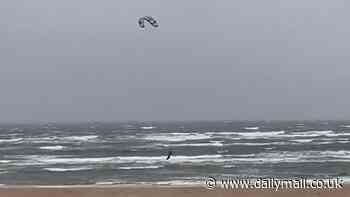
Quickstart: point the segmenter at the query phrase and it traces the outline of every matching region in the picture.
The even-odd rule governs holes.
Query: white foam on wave
[[[309,137],[318,137],[320,136],[335,137],[350,136],[350,133],[344,132],[335,132],[331,130],[322,130],[320,131],[313,131],[295,132],[291,132],[287,133],[286,131],[268,131],[262,132],[258,131],[252,132],[254,131],[246,132],[207,132],[203,134],[205,134],[212,137],[221,137],[228,138],[232,140],[249,139],[270,138],[282,138]],[[238,134],[238,137],[234,137],[237,136]]]
[[[168,181],[148,182],[135,182],[131,184],[128,184],[127,182],[120,180],[113,180],[99,181],[94,184],[104,186],[116,185],[116,184],[120,186],[131,186],[131,187],[135,186],[136,183],[138,187],[139,186],[146,186],[144,187],[153,186],[172,186],[176,187],[177,186],[184,187],[188,186],[190,187],[203,185],[203,180],[202,176],[201,179],[194,177],[189,180],[174,180]]]
[[[162,186],[160,185],[173,186],[196,186],[203,185],[203,181],[197,180],[198,181],[194,180],[174,180],[170,181],[159,181],[151,184],[154,185],[158,185]]]
[[[26,161],[21,164],[24,165],[43,165],[64,164],[68,164],[72,165],[83,164],[99,164],[118,163],[127,163],[127,161],[123,161],[117,157],[108,157],[88,158],[75,158],[65,157],[45,156],[41,156],[37,155],[35,156],[27,156],[25,157]],[[149,158],[150,160],[153,158]]]
[[[341,125],[340,127],[346,128],[350,128],[350,125]]]
[[[350,176],[343,176],[338,178],[341,180],[343,180],[344,183],[349,184],[350,184]]]
[[[23,138],[15,138],[13,139],[0,139],[0,143],[7,143],[18,142],[23,140]]]
[[[313,139],[295,139],[293,140],[289,140],[291,141],[299,143],[309,143],[313,141]]]
[[[251,139],[264,138],[279,137],[281,135],[285,134],[285,131],[272,131],[268,132],[237,132],[235,133],[245,139]]]
[[[77,171],[90,170],[94,168],[88,167],[77,167],[75,168],[43,168],[46,170],[52,172],[62,172]]]
[[[118,169],[127,170],[143,169],[157,169],[163,167],[162,165],[155,165],[151,166],[136,166],[122,167],[118,167]]]
[[[141,128],[141,129],[146,130],[151,130],[157,128],[153,126],[144,126],[142,127]]]
[[[74,142],[85,142],[96,141],[96,139],[100,136],[94,135],[87,135],[83,136],[58,136],[40,137],[29,137],[24,139],[24,141],[32,143],[55,143]]]
[[[84,136],[72,136],[64,137],[60,138],[64,141],[66,140],[69,141],[88,141],[93,140],[99,137],[100,136],[94,135],[88,135]]]
[[[109,141],[120,140],[133,140],[138,139],[138,137],[134,135],[121,135],[123,136],[119,135],[117,136],[112,136],[115,138],[108,139]]]
[[[206,132],[203,134],[214,136],[226,136],[235,135],[235,132]]]
[[[103,157],[99,158],[56,158],[40,160],[41,159],[37,160],[40,161],[44,163],[53,164],[76,164],[93,163],[108,163],[112,162],[114,158],[112,157]]]
[[[193,163],[197,163],[209,161],[216,159],[222,158],[222,155],[205,155],[189,156],[177,155],[173,155],[170,160],[166,161],[165,160],[165,156],[153,156],[149,157],[145,156],[126,156],[120,157],[118,158],[119,162],[126,163],[145,163],[150,164],[159,162],[178,163],[188,162]]]
[[[334,135],[334,131],[330,130],[324,130],[322,131],[311,131],[299,132],[295,132],[290,134],[286,134],[282,136],[284,137],[310,137],[327,136]]]
[[[248,130],[259,130],[259,127],[246,127],[243,129]]]
[[[95,183],[97,185],[110,185],[123,183],[120,181],[100,181]]]
[[[335,161],[344,162],[350,162],[350,151],[341,150],[339,151],[309,151],[293,152],[287,151],[279,152],[281,151],[266,153],[262,153],[252,155],[254,156],[240,157],[232,154],[231,159],[232,163],[255,163],[259,164],[268,163],[275,163],[286,162],[290,163],[309,162],[331,162]]]
[[[286,145],[291,143],[285,142],[265,142],[267,143],[260,142],[262,143],[256,142],[233,142],[235,143],[226,144],[229,145],[234,145],[249,146],[262,146],[277,145]]]
[[[160,134],[151,134],[144,137],[145,140],[162,141],[168,141],[177,142],[191,140],[195,140],[210,139],[211,137],[210,135],[199,133],[162,133]]]
[[[290,162],[299,162],[300,160],[300,158],[293,155],[286,155],[277,157],[274,155],[262,155],[258,154],[254,157],[240,158],[235,158],[231,160],[233,164],[234,163],[245,163],[250,164],[248,163],[255,164],[260,164],[271,163]]]
[[[62,150],[66,148],[67,147],[63,146],[57,145],[59,146],[45,146],[39,147],[39,149],[46,150]]]
[[[332,144],[336,142],[328,141],[324,141],[322,142],[315,142],[314,144],[319,145],[323,145]]]
[[[344,136],[350,136],[350,133],[344,133],[346,132],[338,133],[340,132],[336,133],[333,133],[327,134],[324,136],[331,137],[336,137],[341,136],[339,137]]]
[[[211,141],[208,143],[189,143],[173,144],[161,144],[161,146],[170,147],[182,147],[189,146],[194,147],[211,146],[221,147],[224,146],[223,142],[221,141]]]
[[[344,150],[340,150],[338,151],[298,151],[300,152],[285,151],[263,152],[255,154],[237,155],[223,155],[219,154],[213,155],[196,155],[192,156],[188,155],[173,155],[170,160],[166,160],[166,155],[160,156],[123,156],[111,157],[89,158],[76,158],[66,157],[44,156],[37,155],[35,156],[25,156],[17,163],[12,164],[15,165],[54,165],[58,164],[61,165],[106,164],[133,164],[130,166],[123,166],[119,169],[132,170],[132,169],[151,168],[158,168],[166,164],[193,165],[211,163],[209,164],[218,163],[226,165],[231,165],[243,163],[252,164],[277,163],[284,162],[296,163],[303,162],[331,162],[335,161],[342,162],[350,162],[350,151]],[[141,165],[134,165],[136,164],[143,164]]]
[[[340,143],[345,144],[350,143],[350,141],[348,140],[340,140],[336,141],[336,143]]]
[[[24,140],[24,142],[35,143],[33,144],[38,143],[56,143],[59,138],[60,137],[55,136],[51,136],[49,137],[26,137]]]
[[[242,158],[237,158],[231,159],[231,162],[234,163],[242,163],[259,164],[272,163],[289,162],[298,162],[300,161],[298,157],[270,157],[260,156],[262,157],[256,156],[258,157]]]
[[[324,157],[330,157],[337,158],[350,159],[350,151],[344,150],[341,150],[337,151],[324,151],[320,152],[320,155]]]
[[[171,160],[165,160],[166,155],[162,156],[127,156],[111,157],[89,158],[77,158],[63,157],[47,156],[33,155],[31,156],[22,156],[22,161],[17,164],[20,165],[42,165],[67,164],[71,165],[86,164],[110,164],[115,163],[119,164],[126,163],[131,163],[136,164],[134,163],[150,164],[166,162],[169,163],[185,163],[183,162],[197,163],[211,161],[215,160],[219,161],[222,157],[222,155],[208,155],[186,156],[176,155],[171,157]]]
[[[190,164],[197,163],[205,163],[209,162],[211,163],[224,162],[228,159],[226,158],[224,158],[223,155],[208,155],[190,156],[182,156],[174,155],[176,156],[172,156],[170,160],[167,162],[171,163],[180,164],[192,163]]]
[[[170,160],[165,160],[165,156],[128,156],[114,157],[92,158],[56,158],[51,156],[45,157],[35,157],[19,164],[20,165],[43,165],[66,164],[106,164],[119,163],[117,164],[126,163],[133,164],[137,163],[142,164],[160,164],[164,163],[181,164],[201,164],[209,162],[210,163],[224,163],[230,165],[238,163],[255,163],[259,164],[268,163],[291,162],[313,162],[336,161],[341,161],[350,162],[350,153],[345,151],[332,152],[308,151],[302,152],[279,152],[265,153],[241,155],[204,155],[190,156],[176,155],[172,156]],[[122,167],[122,169],[133,169],[132,165],[127,167]],[[146,167],[134,167],[134,169],[141,168],[148,168]],[[154,166],[149,168],[155,168]]]
[[[24,161],[21,161],[20,165],[43,165],[62,164],[73,164],[71,165],[78,164],[91,164],[106,163],[110,163],[116,158],[112,157],[90,158],[72,158],[67,156],[67,157],[62,156],[62,157],[39,155],[32,155],[28,156],[16,156],[19,158],[23,160]]]
[[[313,144],[321,145],[323,144],[327,144],[342,143],[342,144],[349,143],[350,141],[348,139],[338,138],[321,138],[317,139],[317,141],[314,141]]]

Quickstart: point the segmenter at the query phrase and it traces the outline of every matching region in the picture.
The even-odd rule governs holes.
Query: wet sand
[[[225,190],[223,189],[209,190],[203,187],[155,187],[151,186],[149,187],[127,186],[128,187],[120,186],[115,187],[61,187],[63,188],[55,187],[46,187],[42,188],[34,187],[4,187],[0,188],[0,197],[142,197],[179,197],[211,197],[215,196],[222,197],[233,197],[231,196],[240,197],[278,197],[280,196],[287,197],[350,197],[350,185],[342,189],[324,190],[284,190],[280,191],[266,190]]]

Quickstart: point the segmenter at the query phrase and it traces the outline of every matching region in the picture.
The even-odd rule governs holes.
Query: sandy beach
[[[43,188],[33,187],[8,187],[0,188],[0,197],[74,197],[140,197],[179,197],[177,196],[186,197],[194,197],[198,196],[203,197],[211,197],[215,196],[222,197],[230,196],[243,197],[275,197],[279,196],[290,197],[343,197],[350,196],[350,187],[348,186],[343,189],[333,190],[284,190],[276,192],[272,190],[225,190],[221,189],[213,190],[209,190],[203,187],[144,187],[132,186],[122,187],[117,186],[115,187],[61,187],[63,188],[55,187],[47,187]]]

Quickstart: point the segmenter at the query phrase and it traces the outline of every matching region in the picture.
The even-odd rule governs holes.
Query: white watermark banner
[[[267,178],[257,178],[253,179],[247,178],[241,178],[221,177],[223,178],[207,177],[205,184],[207,189],[214,189],[218,188],[225,189],[273,189],[277,191],[281,189],[342,189],[344,186],[344,181],[338,178],[330,179],[313,179],[301,178],[289,179]]]

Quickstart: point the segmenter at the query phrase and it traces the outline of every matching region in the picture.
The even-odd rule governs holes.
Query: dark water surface
[[[323,121],[305,122],[250,122],[219,121],[215,122],[142,122],[59,124],[54,123],[46,124],[0,124],[0,184],[11,185],[17,184],[44,185],[85,184],[140,183],[168,183],[201,182],[203,177],[214,176],[285,177],[309,177],[318,178],[341,177],[345,179],[350,176],[350,122]],[[174,153],[170,159],[166,161],[167,155],[170,150]]]

